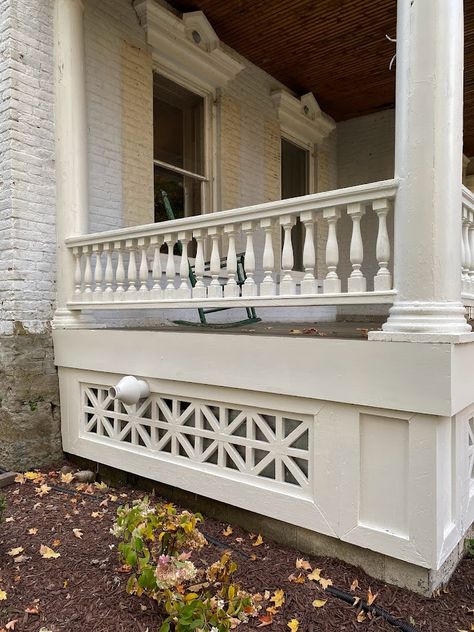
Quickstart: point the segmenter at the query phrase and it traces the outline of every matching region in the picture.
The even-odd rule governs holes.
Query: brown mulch
[[[41,498],[35,491],[36,483],[15,484],[3,490],[7,500],[6,522],[0,526],[0,590],[6,591],[7,599],[0,602],[0,632],[11,629],[17,632],[39,632],[42,628],[49,632],[158,632],[161,621],[158,605],[148,599],[129,596],[124,590],[128,575],[119,571],[116,539],[109,533],[117,505],[142,496],[143,492],[131,489],[94,489],[92,495],[76,493],[74,484],[67,484],[53,478],[46,481],[68,491],[62,492],[52,489]],[[447,589],[435,598],[429,599],[370,578],[360,569],[334,559],[304,556],[295,550],[266,540],[259,546],[253,546],[255,539],[236,526],[228,537],[222,534],[227,525],[207,518],[202,528],[210,543],[198,556],[205,562],[215,561],[224,550],[231,548],[239,566],[238,578],[249,592],[284,590],[286,601],[270,625],[260,629],[258,619],[238,628],[243,632],[263,629],[278,632],[288,632],[287,622],[294,618],[300,621],[299,632],[328,632],[398,630],[380,618],[368,619],[361,623],[356,621],[357,609],[326,593],[315,582],[293,583],[287,579],[294,572],[296,559],[301,557],[322,570],[322,576],[332,579],[334,586],[347,591],[356,578],[360,586],[354,594],[365,599],[369,588],[378,595],[375,603],[397,617],[411,623],[418,632],[454,632],[474,629],[474,560],[466,559],[460,564]],[[61,554],[57,559],[43,559],[38,552],[43,543]],[[24,547],[19,563],[7,554],[15,547]],[[314,599],[328,599],[324,607],[316,609],[311,605]],[[81,540],[73,534],[73,528],[83,532]],[[10,621],[16,621],[13,627],[4,628]],[[35,534],[28,533],[28,529],[38,529]],[[117,501],[111,500],[110,495],[118,497]]]

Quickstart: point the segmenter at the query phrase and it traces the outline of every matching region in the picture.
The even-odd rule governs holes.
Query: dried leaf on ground
[[[259,534],[255,540],[252,544],[253,548],[254,547],[260,546],[264,542],[262,536]]]
[[[281,589],[277,589],[274,593],[272,597],[270,599],[275,605],[275,607],[281,607],[285,601],[285,594],[283,590]]]
[[[356,618],[359,623],[361,623],[365,621],[367,617],[366,616],[363,610],[361,610],[358,614]]]
[[[292,573],[288,578],[288,581],[293,583],[302,584],[305,582],[305,575],[301,573],[297,574],[297,575]]]
[[[17,622],[18,624],[18,619],[14,619],[6,623],[5,628],[7,630],[14,630],[16,625]]]
[[[6,523],[10,523],[14,521],[14,517],[7,517],[5,520]]]
[[[20,473],[15,477],[14,481],[22,485],[25,484],[27,479],[26,479],[25,475]]]
[[[313,607],[318,608],[320,608],[324,606],[327,602],[327,600],[326,600],[317,599],[312,602]]]
[[[55,559],[61,556],[59,552],[55,552],[54,550],[47,546],[42,544],[40,547],[39,551],[41,555],[44,559]]]
[[[81,529],[75,528],[72,530],[75,537],[79,539],[82,539],[83,535],[83,533]]]
[[[7,554],[12,557],[15,557],[21,554],[24,550],[24,548],[20,546],[21,547],[17,547],[10,550]]]
[[[350,591],[352,592],[356,592],[354,591],[359,588],[359,583],[357,579],[355,579],[352,583],[350,587]]]
[[[74,480],[74,475],[70,472],[66,472],[68,473],[62,473],[61,476],[61,482],[69,484],[70,483]]]
[[[307,561],[301,558],[297,558],[296,560],[296,564],[295,565],[297,569],[302,569],[307,571],[311,571],[312,568],[310,563]]]
[[[292,619],[292,620],[288,622],[287,626],[291,631],[292,632],[297,632],[297,631],[299,628],[299,621],[296,619]]]
[[[258,619],[261,623],[256,627],[263,627],[272,624],[273,620],[273,616],[271,613],[267,613],[267,614],[259,616]]]
[[[7,599],[7,594],[4,590],[0,590],[0,601],[3,601]]]
[[[108,488],[107,484],[103,482],[95,482],[94,484],[95,488],[100,490],[104,490]]]
[[[46,484],[43,484],[39,487],[35,488],[36,494],[37,495],[41,497],[42,497],[50,492],[51,488],[51,487]]]
[[[320,585],[325,589],[329,586],[333,585],[333,583],[331,579],[329,579],[321,578],[319,581]]]
[[[378,593],[373,594],[370,587],[369,587],[367,595],[367,603],[370,607],[375,600],[378,595]]]
[[[28,534],[31,535],[36,535],[38,531],[38,529],[36,528],[32,528],[28,529]]]
[[[28,471],[23,474],[23,475],[25,479],[35,481],[44,477],[38,472]]]
[[[321,576],[320,574],[322,571],[322,569],[318,568],[316,568],[307,576],[309,580],[318,581],[318,583],[321,578]]]
[[[232,527],[229,525],[222,531],[222,536],[223,534],[226,538],[227,537],[231,535],[232,535],[233,531]]]

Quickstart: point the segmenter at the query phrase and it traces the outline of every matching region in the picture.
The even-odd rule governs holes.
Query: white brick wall
[[[51,0],[0,0],[0,165],[0,278],[0,333],[10,334],[21,325],[30,332],[40,333],[48,329],[54,306],[55,260],[55,183],[54,160],[52,31],[53,27]]]

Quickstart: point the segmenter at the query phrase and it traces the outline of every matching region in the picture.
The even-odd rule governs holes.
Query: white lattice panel
[[[311,428],[307,419],[273,412],[228,404],[181,398],[153,393],[137,406],[127,406],[110,398],[108,394],[108,387],[82,385],[82,431],[87,435],[94,435],[104,441],[132,445],[151,453],[166,453],[178,459],[185,459],[196,464],[232,470],[236,473],[260,477],[306,489],[310,485],[311,459]]]

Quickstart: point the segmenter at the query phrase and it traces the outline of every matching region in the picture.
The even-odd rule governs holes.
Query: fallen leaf
[[[302,334],[302,330],[296,329],[292,329],[288,332],[291,334],[295,335]]]
[[[307,561],[303,559],[299,558],[297,558],[296,563],[296,568],[298,569],[302,569],[307,571],[311,571],[312,568],[310,563]]]
[[[367,603],[370,607],[375,600],[378,595],[378,593],[373,594],[370,587],[369,587],[367,595]]]
[[[107,498],[105,499],[99,503],[99,506],[102,507],[108,507],[108,500]]]
[[[66,589],[68,586],[68,582],[69,584],[68,580],[64,580],[63,584],[63,588]]]
[[[316,568],[307,576],[309,580],[318,581],[321,579],[320,573],[322,572],[322,569],[318,568]]]
[[[33,505],[33,510],[35,510],[39,507],[41,506],[41,502],[38,502]]]
[[[7,517],[5,520],[6,523],[9,523],[14,521],[14,517]]]
[[[257,555],[253,553],[250,555],[250,559],[253,561],[255,561],[257,559]]]
[[[301,573],[300,573],[297,575],[296,575],[292,573],[288,578],[288,581],[294,583],[301,584],[305,582],[305,575]]]
[[[49,547],[42,544],[40,547],[39,551],[42,557],[46,559],[55,559],[59,557],[60,557],[60,553],[55,551]]]
[[[236,536],[235,541],[240,544],[243,542],[243,538],[241,537],[237,537]]]
[[[36,494],[37,495],[41,497],[42,497],[47,494],[48,494],[51,489],[51,487],[46,484],[43,484],[39,487],[35,488]]]
[[[360,597],[354,597],[353,604],[351,605],[356,606],[360,603],[361,600]]]
[[[299,627],[299,622],[297,619],[293,619],[287,623],[287,627],[292,631],[290,632],[297,632],[297,631]]]
[[[112,502],[116,502],[118,499],[119,498],[115,495],[109,494],[110,501]]]
[[[313,607],[318,608],[320,608],[324,606],[327,602],[327,600],[326,600],[317,599],[312,602]]]
[[[260,624],[256,627],[263,627],[272,624],[273,620],[273,616],[271,613],[267,613],[267,614],[259,616],[258,618],[260,622]]]
[[[15,477],[14,481],[22,485],[25,484],[27,479],[26,478],[24,475],[20,473]]]
[[[26,556],[24,555],[20,555],[16,557],[15,556],[14,561],[17,565],[18,564],[22,563],[28,559],[30,559]]]
[[[275,607],[281,607],[285,601],[285,594],[283,590],[281,589],[276,589],[272,597],[270,599],[275,605]]]
[[[36,535],[36,534],[38,530],[37,528],[32,528],[28,529],[28,534],[32,535]]]
[[[358,614],[356,618],[359,623],[361,623],[365,621],[367,617],[366,616],[363,610],[361,610]]]
[[[350,591],[353,592],[355,592],[356,589],[359,588],[359,583],[357,579],[355,579],[352,583],[350,587]]]
[[[62,473],[61,476],[61,481],[62,483],[66,483],[68,484],[72,482],[74,478],[74,475],[70,472],[66,472],[68,473]]]
[[[99,518],[103,516],[103,513],[99,512],[92,512],[91,515],[91,517],[95,518]]]
[[[17,622],[19,621],[17,619],[9,621],[5,626],[5,629],[8,630],[14,630]]]
[[[228,525],[227,528],[222,531],[222,535],[223,535],[226,537],[230,536],[233,532],[232,526]]]
[[[36,606],[32,606],[25,608],[25,612],[29,614],[39,614],[39,607],[35,605]]]
[[[38,472],[28,471],[23,474],[24,478],[30,480],[35,481],[43,477],[42,476],[39,472]]]
[[[329,586],[333,585],[333,583],[331,579],[329,579],[321,578],[319,581],[320,585],[325,589]]]
[[[264,541],[261,535],[259,534],[255,540],[252,544],[253,547],[256,547],[262,545]]]
[[[58,539],[54,539],[52,543],[53,548],[54,547],[56,547],[60,546],[61,542],[62,541]]]
[[[79,539],[81,539],[83,535],[83,533],[81,529],[75,528],[72,530],[75,537]]]
[[[94,485],[97,489],[102,490],[107,489],[108,487],[106,483],[102,482],[98,483],[99,482],[95,482]]]
[[[12,549],[9,552],[8,550],[8,555],[14,557],[18,556],[20,554],[24,551],[24,548],[20,546]]]
[[[2,601],[7,599],[7,594],[4,590],[0,590],[0,601]]]

